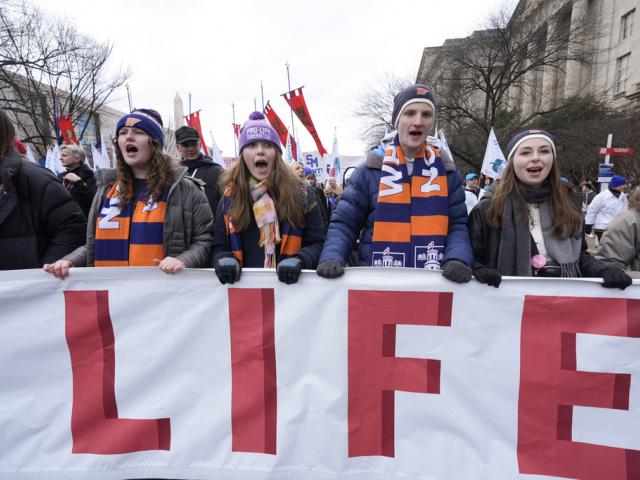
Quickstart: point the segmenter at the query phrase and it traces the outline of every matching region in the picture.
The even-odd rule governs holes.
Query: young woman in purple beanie
[[[474,275],[480,282],[498,287],[503,276],[582,277],[602,277],[604,287],[625,289],[631,282],[631,278],[620,269],[607,267],[589,254],[583,237],[581,213],[566,189],[562,187],[560,171],[557,164],[555,141],[551,134],[542,130],[526,130],[514,136],[508,144],[508,163],[498,187],[492,192],[485,194],[470,214],[469,226],[474,256]]]
[[[242,267],[263,268],[276,268],[279,281],[289,284],[297,282],[302,269],[315,269],[324,239],[324,230],[321,214],[314,194],[304,182],[297,178],[290,168],[284,163],[279,138],[276,132],[260,112],[253,112],[240,130],[239,141],[240,158],[222,177],[224,195],[218,206],[215,218],[213,264],[220,283],[233,283],[239,279]]]

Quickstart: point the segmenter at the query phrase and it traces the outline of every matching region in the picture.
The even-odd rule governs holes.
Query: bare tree
[[[506,138],[539,117],[564,109],[574,101],[574,97],[564,98],[557,93],[565,80],[565,66],[573,63],[584,64],[589,63],[591,39],[595,32],[594,24],[585,16],[577,27],[571,20],[571,11],[560,12],[554,19],[540,25],[528,18],[523,22],[517,10],[512,16],[508,7],[503,7],[489,17],[484,28],[463,39],[448,40],[431,58],[423,80],[434,87],[438,102],[438,118],[450,134],[452,150],[455,156],[479,167],[488,134],[494,126],[499,137]],[[525,3],[520,1],[519,8]]]
[[[401,90],[415,83],[410,77],[400,77],[387,73],[379,82],[358,96],[357,100],[358,106],[354,113],[356,117],[359,117],[362,121],[360,132],[362,140],[366,142],[369,147],[379,145],[380,141],[387,132],[394,130],[391,120],[393,108],[393,100],[396,94]]]
[[[13,114],[15,123],[26,135],[25,140],[33,144],[42,156],[45,147],[55,141],[56,114],[70,114],[81,138],[98,111],[116,90],[124,84],[130,75],[128,70],[120,70],[108,76],[105,71],[112,52],[112,45],[107,42],[101,43],[79,33],[73,24],[61,18],[49,18],[27,0],[17,3],[4,1],[5,5],[0,14],[0,88],[0,106]]]

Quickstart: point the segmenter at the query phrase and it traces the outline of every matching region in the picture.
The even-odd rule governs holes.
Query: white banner
[[[118,479],[122,478],[257,479],[525,479],[548,478],[613,479],[640,478],[640,384],[640,288],[637,283],[624,291],[604,289],[594,280],[506,279],[498,289],[472,282],[461,286],[443,279],[439,273],[406,269],[349,269],[343,278],[329,281],[305,271],[296,285],[280,284],[273,271],[245,270],[238,285],[221,286],[211,270],[192,270],[171,277],[153,268],[74,269],[64,282],[40,271],[0,271],[0,479]]]
[[[327,154],[323,157],[316,151],[312,152],[303,152],[304,166],[313,170],[318,182],[323,182],[328,179],[331,166],[331,155]],[[364,163],[364,156],[354,156],[340,155],[339,160],[340,166],[340,170],[336,175],[337,184],[342,185],[342,177],[346,169],[350,167],[356,167],[363,163]]]

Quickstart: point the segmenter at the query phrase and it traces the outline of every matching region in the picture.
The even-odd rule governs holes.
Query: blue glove
[[[214,262],[215,273],[222,284],[232,284],[239,280],[241,272],[240,262],[234,257],[219,257]]]
[[[628,275],[621,269],[615,268],[607,268],[602,271],[602,275],[603,281],[602,286],[606,288],[618,288],[623,290],[627,287],[632,284],[632,278]]]
[[[302,262],[300,258],[296,257],[291,257],[283,260],[278,264],[276,269],[278,278],[280,282],[287,284],[292,284],[297,282],[302,269]]]
[[[469,282],[472,276],[472,272],[471,268],[464,263],[458,260],[450,260],[445,263],[442,271],[442,275],[446,278],[454,282],[459,283],[465,283]]]
[[[338,278],[344,274],[344,267],[342,263],[336,260],[327,260],[320,263],[316,269],[316,273],[320,276],[326,278]]]
[[[500,272],[490,267],[477,267],[473,272],[474,277],[481,283],[489,285],[498,288],[501,282],[502,278]]]

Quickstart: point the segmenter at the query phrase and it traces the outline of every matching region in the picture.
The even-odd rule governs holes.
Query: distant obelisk
[[[184,111],[183,102],[179,94],[180,93],[176,93],[174,100],[174,116],[175,130],[181,126],[185,125],[186,123],[184,119]]]

